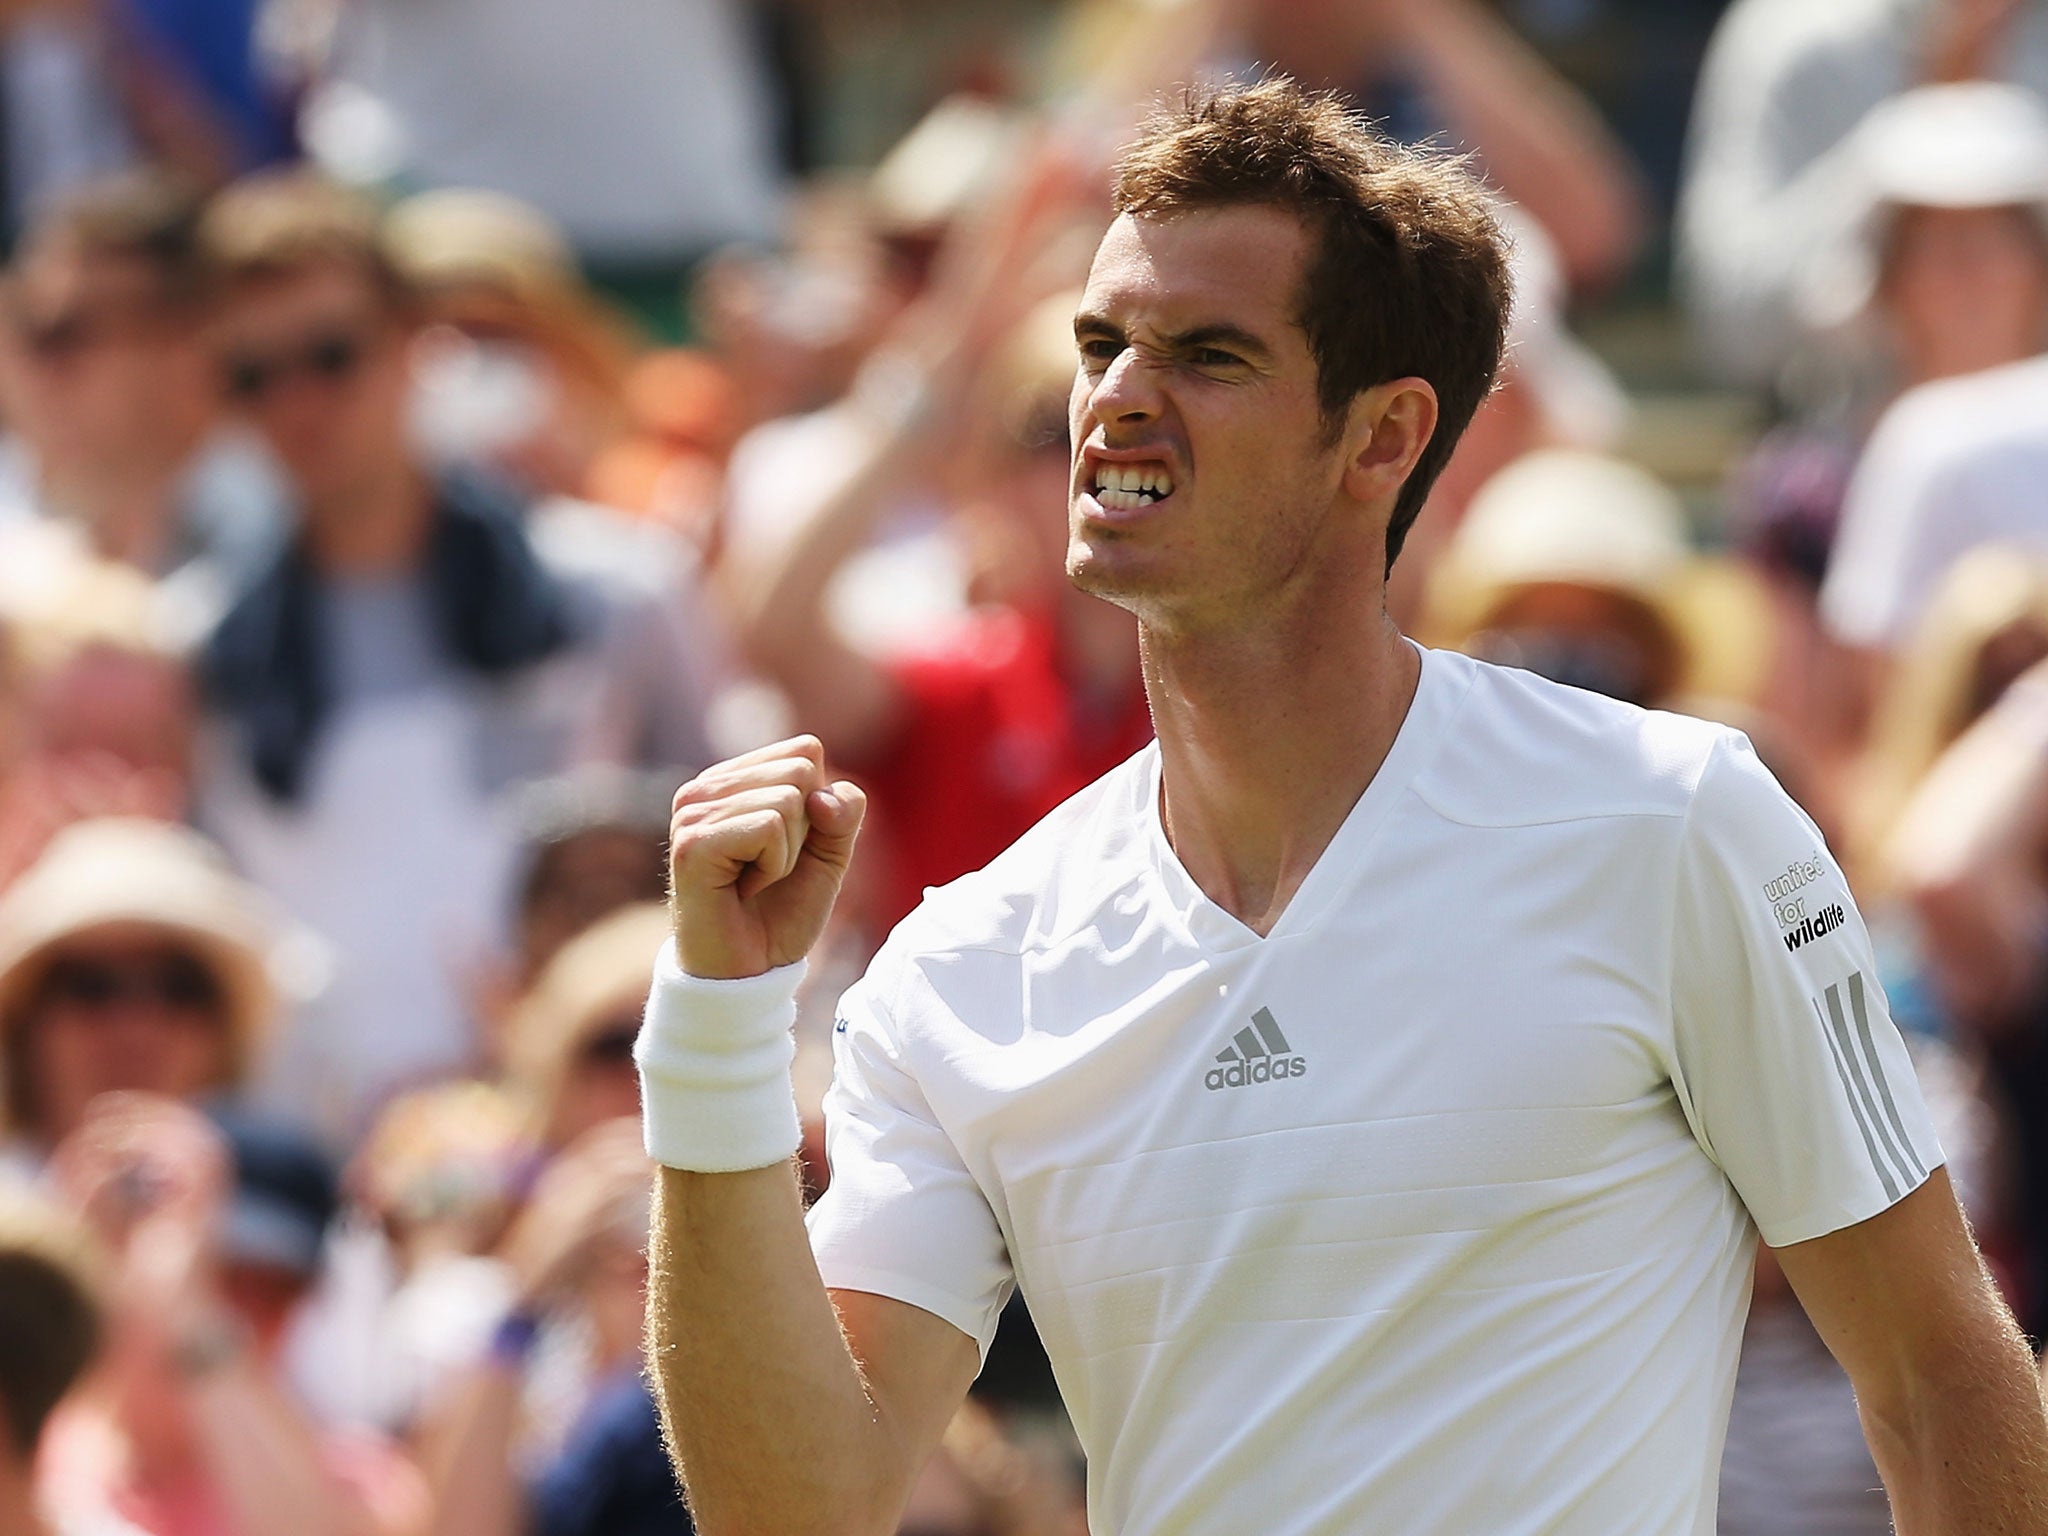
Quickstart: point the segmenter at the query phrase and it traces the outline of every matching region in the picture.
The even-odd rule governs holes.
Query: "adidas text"
[[[1213,1068],[1206,1074],[1205,1085],[1210,1091],[1283,1080],[1304,1075],[1308,1066],[1304,1057],[1291,1056],[1278,1058],[1263,1058],[1250,1062],[1237,1062],[1224,1067]]]
[[[1262,1007],[1254,1013],[1250,1026],[1236,1032],[1231,1043],[1215,1055],[1216,1065],[1205,1074],[1205,1086],[1212,1091],[1287,1080],[1305,1075],[1307,1060],[1295,1053],[1270,1010]]]

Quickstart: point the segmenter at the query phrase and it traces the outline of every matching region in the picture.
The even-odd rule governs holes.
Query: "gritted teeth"
[[[1163,462],[1150,461],[1139,463],[1099,463],[1095,469],[1094,489],[1098,497],[1115,496],[1120,499],[1114,503],[1105,501],[1105,505],[1139,505],[1165,498],[1174,491],[1171,474]]]

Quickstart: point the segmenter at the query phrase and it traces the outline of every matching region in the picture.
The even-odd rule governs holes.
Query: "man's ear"
[[[1391,505],[1435,433],[1439,406],[1433,386],[1419,377],[1406,377],[1385,382],[1362,393],[1352,404],[1347,439],[1351,449],[1344,470],[1344,488],[1354,499],[1369,504],[1384,502]]]

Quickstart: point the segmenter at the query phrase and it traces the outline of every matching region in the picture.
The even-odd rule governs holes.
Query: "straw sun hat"
[[[279,937],[251,887],[234,875],[213,845],[187,828],[142,819],[106,818],[77,823],[57,835],[37,862],[0,897],[0,1039],[13,1030],[50,961],[64,942],[100,928],[131,925],[152,929],[190,944],[219,977],[226,1000],[232,1052],[231,1077],[245,1074],[268,1033],[280,1001],[271,963]]]
[[[666,903],[652,902],[626,906],[597,921],[557,951],[509,1020],[508,1055],[515,1079],[522,1084],[540,1124],[535,1128],[544,1140],[550,1135],[559,1095],[578,1050],[605,1025],[623,1013],[636,1016],[651,982],[657,953],[673,927]]]

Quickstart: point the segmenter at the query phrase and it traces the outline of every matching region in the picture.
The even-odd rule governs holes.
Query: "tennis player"
[[[1332,104],[1280,80],[1196,98],[1129,149],[1077,320],[1069,574],[1137,615],[1158,742],[1069,802],[984,870],[929,895],[841,1003],[828,1114],[832,1185],[805,1223],[789,1159],[800,1134],[789,1085],[791,996],[853,850],[863,802],[805,738],[720,765],[678,793],[673,830],[675,944],[663,953],[640,1042],[648,1146],[660,1164],[650,1311],[658,1394],[703,1532],[883,1536],[977,1369],[1006,1296],[1023,1287],[1086,1452],[1095,1536],[1706,1536],[1759,1232],[1852,1380],[1901,1530],[1913,1536],[2048,1532],[2048,1431],[2032,1362],[1967,1233],[1841,869],[1739,735],[1411,645],[1384,616],[1385,570],[1498,365],[1509,299],[1501,241],[1482,192],[1452,160],[1391,144]]]

